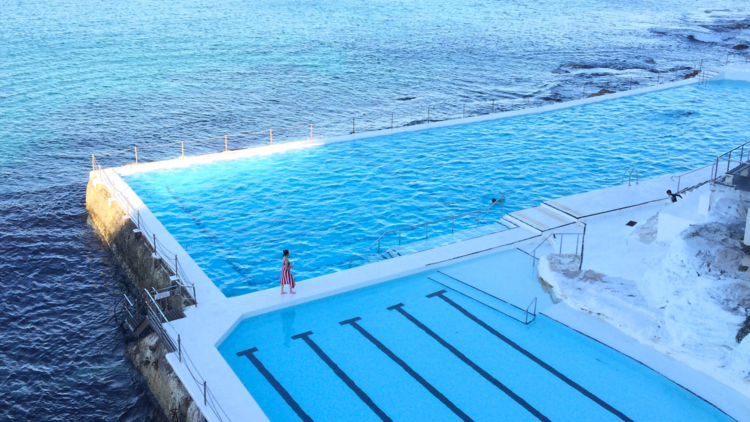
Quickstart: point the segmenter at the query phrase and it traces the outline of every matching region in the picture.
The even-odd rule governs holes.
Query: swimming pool
[[[722,81],[688,86],[540,114],[369,138],[274,154],[174,169],[137,173],[123,177],[227,297],[273,287],[278,283],[282,250],[290,249],[298,281],[364,264],[372,258],[374,251],[367,248],[386,230],[487,207],[492,199],[508,192],[505,211],[530,207],[546,200],[618,184],[624,169],[637,166],[641,179],[688,170],[709,163],[712,157],[750,135],[748,120],[750,82]],[[450,233],[450,222],[430,227],[430,236]],[[496,207],[480,223],[495,224],[500,212]],[[475,227],[477,222],[467,218],[454,229]],[[424,236],[422,226],[411,240]]]
[[[440,272],[433,271],[288,308],[243,320],[217,348],[271,421],[316,420],[367,421],[387,420],[400,421],[548,421],[728,421],[733,420],[711,405],[643,365],[540,314],[528,325],[458,292],[440,282]],[[517,274],[505,282],[522,282]]]

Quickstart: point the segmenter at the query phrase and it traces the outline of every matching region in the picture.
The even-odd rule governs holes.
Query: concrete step
[[[557,211],[550,207],[544,206],[539,206],[533,208],[512,212],[509,216],[541,232],[567,225],[577,221],[570,216]]]

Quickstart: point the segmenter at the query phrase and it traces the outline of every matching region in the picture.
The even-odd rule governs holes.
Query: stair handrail
[[[673,181],[677,180],[677,186],[676,193],[681,193],[680,187],[681,185],[681,177],[704,169],[708,167],[713,167],[708,180],[711,180],[714,173],[714,169],[715,163],[709,164],[690,171],[678,175],[674,175],[669,178]],[[688,188],[684,188],[687,190]]]
[[[452,220],[469,215],[475,214],[479,214],[490,211],[496,204],[501,203],[501,219],[504,213],[504,204],[507,193],[501,195],[499,199],[494,199],[490,206],[484,209],[472,211],[451,216],[429,221],[385,231],[370,245],[368,249],[372,249],[377,243],[379,252],[380,248],[380,242],[382,238],[391,233],[398,232],[400,233],[403,230],[407,230],[422,226],[428,226],[435,223],[448,220]],[[427,238],[428,234],[426,234]],[[399,241],[400,243],[400,236]]]
[[[536,316],[537,302],[537,297],[535,297],[532,301],[527,307],[525,311],[525,324],[527,325],[531,322],[535,321]],[[531,321],[528,320],[529,310],[533,303],[534,306],[533,314],[532,312],[533,317]]]
[[[564,236],[569,236],[576,235],[576,251],[575,255],[580,256],[579,271],[582,267],[585,235],[586,231],[586,225],[582,221],[583,227],[583,233],[552,233],[547,236],[533,249],[531,253],[532,259],[532,265],[535,265],[539,259],[536,255],[536,250],[548,241],[550,237],[555,238],[556,235],[560,235],[562,239],[558,248],[558,253],[562,254],[562,249]],[[579,249],[579,243],[580,245],[580,254],[578,253]]]
[[[743,162],[745,145],[746,146],[750,144],[750,140],[749,140],[734,148],[716,157],[714,171],[712,179],[715,183],[719,177],[719,162],[726,160],[727,162],[727,169],[725,173],[728,173],[730,170],[732,159],[732,154],[739,149],[740,151],[740,159],[736,160],[740,166]],[[750,159],[750,152],[747,158]]]

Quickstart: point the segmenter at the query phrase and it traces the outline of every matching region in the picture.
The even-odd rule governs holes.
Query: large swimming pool
[[[253,317],[242,321],[220,345],[218,350],[271,421],[515,421],[606,421],[671,422],[729,421],[733,420],[706,402],[643,365],[541,314],[528,326],[493,307],[453,290],[441,272],[433,271]],[[526,262],[529,275],[496,273],[494,284],[534,286],[530,262]],[[493,259],[518,261],[515,250]],[[534,293],[528,290],[514,294],[525,303]],[[541,297],[540,307],[552,305],[550,301]],[[448,274],[461,268],[447,268]]]
[[[719,81],[703,85],[695,85],[539,114],[357,140],[263,156],[193,166],[186,168],[138,173],[124,178],[225,295],[234,296],[271,287],[278,284],[282,250],[290,250],[298,281],[364,264],[373,256],[368,247],[386,230],[487,207],[492,199],[507,192],[506,211],[534,206],[545,200],[619,184],[623,171],[636,165],[642,179],[688,170],[711,162],[712,158],[750,136],[750,82]],[[432,236],[451,231],[450,223],[430,228]],[[497,207],[479,223],[494,224],[500,211]],[[454,229],[476,227],[476,221],[467,218]],[[423,227],[412,238],[423,236]]]

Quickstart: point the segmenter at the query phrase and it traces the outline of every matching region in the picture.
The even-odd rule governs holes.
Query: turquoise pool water
[[[750,83],[725,81],[679,88],[540,114],[377,137],[258,157],[132,175],[124,178],[227,297],[277,286],[283,249],[290,250],[298,281],[366,263],[373,256],[368,247],[386,230],[487,207],[492,199],[507,191],[506,211],[534,206],[542,201],[618,184],[625,169],[636,165],[643,179],[692,169],[710,163],[713,157],[749,137]],[[450,223],[429,228],[432,236],[450,231]],[[480,222],[491,225],[499,216],[499,208]],[[476,226],[476,221],[466,219],[456,229]],[[383,244],[394,245],[398,240],[391,236]],[[423,227],[412,238],[423,236]]]
[[[435,272],[416,275],[243,320],[219,347],[220,352],[271,421],[318,420],[357,421],[542,421],[729,421],[733,420],[701,399],[639,363],[544,316],[526,325],[429,279]]]

